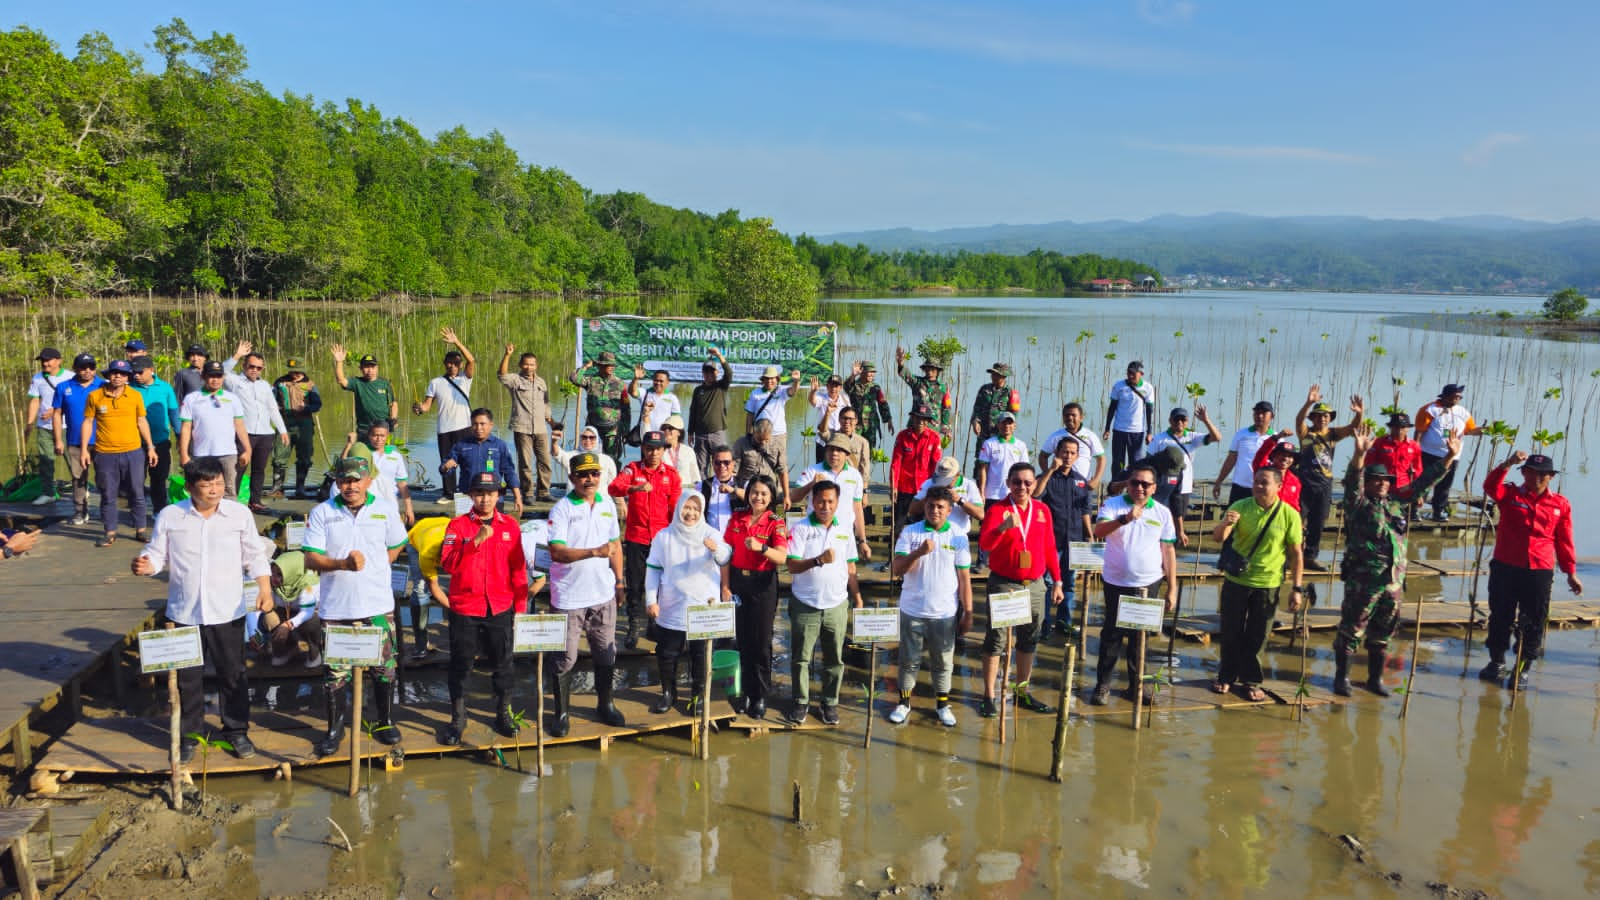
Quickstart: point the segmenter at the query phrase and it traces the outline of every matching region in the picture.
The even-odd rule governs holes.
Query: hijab
[[[299,551],[287,551],[271,561],[282,575],[282,585],[274,590],[278,598],[290,604],[294,604],[304,592],[317,586],[319,582],[318,576],[306,569],[304,552]]]
[[[689,551],[704,550],[703,543],[707,537],[716,538],[717,534],[707,523],[705,517],[705,500],[698,492],[684,491],[679,499],[672,522],[664,531],[671,542]],[[698,521],[692,526],[683,521],[683,512],[687,504],[694,502],[700,507],[701,515]]]

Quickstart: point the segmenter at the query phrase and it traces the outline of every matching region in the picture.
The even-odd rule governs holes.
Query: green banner
[[[835,371],[837,327],[833,322],[798,322],[688,318],[652,318],[628,316],[608,316],[592,319],[577,319],[577,365],[609,351],[618,358],[618,374],[624,378],[636,363],[649,371],[666,370],[675,381],[699,383],[703,363],[714,358],[709,351],[714,347],[726,356],[736,384],[757,385],[763,369],[771,364],[781,368],[784,380],[796,368],[807,382],[814,376],[823,380]]]

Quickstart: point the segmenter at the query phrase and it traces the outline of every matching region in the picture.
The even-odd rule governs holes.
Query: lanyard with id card
[[[1027,548],[1027,539],[1029,523],[1023,519],[1031,519],[1031,504],[1030,508],[1030,515],[1025,517],[1018,511],[1013,500],[1010,505],[1014,518],[1019,522],[1017,526],[1021,533],[1023,548],[1018,552],[1017,565],[1022,569],[1031,568],[1031,553]]]

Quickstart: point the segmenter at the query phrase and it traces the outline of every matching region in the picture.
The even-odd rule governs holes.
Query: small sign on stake
[[[382,651],[385,634],[385,628],[370,626],[345,626],[329,625],[325,627],[326,645],[324,657],[327,665],[364,667],[380,665],[382,659]]]
[[[990,627],[996,629],[1012,627],[1027,624],[1032,621],[1032,606],[1030,592],[1025,588],[988,596],[989,605]]]
[[[306,527],[306,522],[297,520],[292,520],[285,523],[284,538],[286,550],[298,550],[302,548]]]
[[[730,603],[717,603],[715,604],[692,604],[687,607],[686,636],[688,640],[701,640],[735,636],[735,606]]]
[[[514,616],[514,643],[513,652],[524,653],[565,652],[566,646],[567,615],[559,614],[519,614]]]
[[[1121,629],[1157,633],[1161,632],[1165,611],[1165,604],[1161,599],[1134,595],[1122,595],[1118,601],[1118,613],[1116,619],[1116,627]]]
[[[861,608],[853,610],[852,639],[860,643],[891,642],[899,640],[899,607],[882,607],[878,608]]]
[[[203,655],[198,625],[157,631],[141,632],[137,635],[142,674],[194,667],[203,665]]]

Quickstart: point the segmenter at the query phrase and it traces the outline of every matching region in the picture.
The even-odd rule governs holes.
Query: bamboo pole
[[[710,739],[712,728],[710,708],[712,673],[712,640],[708,639],[703,641],[704,670],[705,676],[702,683],[698,715],[700,722],[699,759],[710,760]]]
[[[1060,784],[1063,780],[1064,746],[1069,714],[1069,707],[1072,696],[1071,688],[1077,657],[1076,647],[1069,643],[1064,658],[1062,679],[1054,735],[1052,741],[1052,758],[1050,780]]]
[[[1306,690],[1307,655],[1309,640],[1309,634],[1308,629],[1300,646],[1300,665],[1299,678],[1296,690],[1296,721],[1303,721],[1304,705]],[[1307,623],[1309,608],[1309,599],[1304,597],[1298,616],[1299,621],[1296,626],[1297,631],[1307,628]]]
[[[1419,652],[1422,624],[1422,597],[1419,591],[1415,618],[1413,644],[1400,716],[1403,720],[1408,712],[1416,670]]]
[[[171,800],[173,810],[181,810],[183,805],[180,761],[181,731],[181,698],[178,683],[178,673],[176,669],[169,669],[167,673],[167,685],[170,710],[169,721],[170,738],[169,747],[169,758],[171,777]],[[173,622],[167,622],[165,628],[170,631],[175,627]]]
[[[1143,681],[1145,661],[1146,632],[1140,630],[1135,633],[1133,650],[1135,661],[1135,668],[1133,682],[1129,687],[1133,694],[1132,723],[1134,731],[1140,731],[1143,706]]]
[[[544,775],[544,725],[543,721],[544,709],[544,652],[535,653],[536,675],[535,679],[536,691],[536,716],[535,721],[536,743],[536,765],[539,777]]]
[[[998,704],[999,722],[999,741],[1001,745],[1005,745],[1007,741],[1006,715],[1006,695],[1009,690],[1009,682],[1012,653],[1012,627],[1006,627],[1004,638],[1004,649],[1001,668],[998,677],[996,700]]]
[[[1079,658],[1087,659],[1087,635],[1089,624],[1090,586],[1090,576],[1089,572],[1084,572],[1078,595],[1080,599],[1080,625],[1077,649]]]
[[[350,734],[351,745],[350,754],[350,773],[348,789],[348,795],[353,797],[357,794],[360,783],[360,755],[361,719],[363,712],[363,694],[362,685],[364,670],[358,666],[352,669],[352,686],[353,694],[352,707],[347,719],[347,729]]]
[[[869,654],[869,678],[867,692],[866,724],[863,745],[863,749],[870,749],[872,737],[874,716],[873,699],[876,683],[876,670],[877,648],[875,642],[868,641],[865,646]]]

